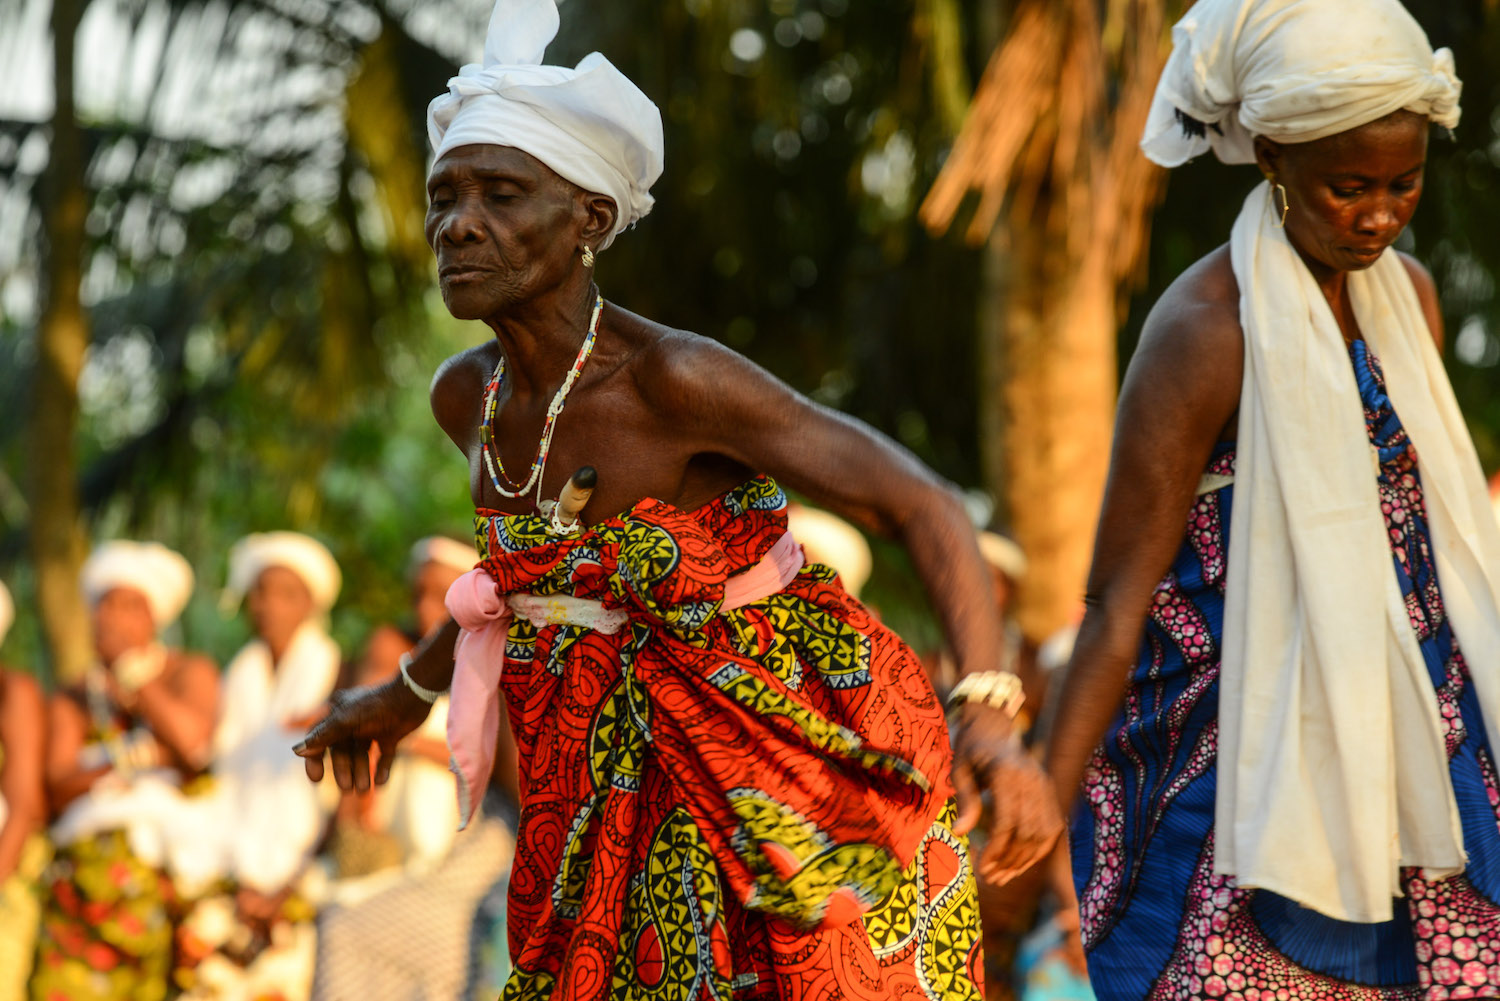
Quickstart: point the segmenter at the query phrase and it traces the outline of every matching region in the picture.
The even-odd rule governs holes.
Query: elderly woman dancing
[[[664,327],[604,301],[592,283],[596,256],[652,206],[649,189],[663,168],[661,117],[651,101],[597,53],[573,69],[538,65],[559,24],[554,0],[501,0],[491,20],[484,64],[467,67],[432,105],[428,229],[449,311],[490,325],[494,338],[445,362],[431,389],[435,416],[467,459],[483,561],[448,594],[457,622],[430,637],[395,682],[337,706],[301,749],[316,780],[327,748],[340,786],[369,785],[368,743],[378,740],[385,770],[392,741],[420,724],[430,702],[453,681],[448,733],[465,800],[486,784],[503,688],[520,759],[521,813],[507,915],[514,968],[504,998],[977,998],[978,931],[973,876],[962,832],[979,819],[978,784],[1031,790],[1031,812],[1002,814],[982,869],[1012,869],[1050,849],[1060,825],[1042,773],[1028,769],[1011,733],[1015,685],[998,671],[1002,638],[973,534],[957,498],[914,459],[862,425],[816,406],[714,341]],[[914,654],[849,595],[829,568],[808,563],[786,527],[786,498],[772,475],[844,516],[903,538],[945,621],[970,693],[955,757],[942,710]]]
[[[1072,840],[1082,939],[1100,998],[1384,998],[1494,996],[1500,986],[1500,797],[1494,753],[1500,712],[1500,540],[1475,454],[1440,361],[1441,320],[1432,278],[1393,247],[1420,197],[1429,128],[1457,123],[1459,87],[1448,51],[1433,52],[1419,27],[1395,0],[1203,0],[1180,22],[1142,146],[1155,161],[1173,166],[1210,149],[1228,163],[1255,163],[1266,179],[1247,197],[1229,243],[1185,271],[1156,305],[1126,379],[1085,617],[1049,763],[1063,799],[1084,793]]]

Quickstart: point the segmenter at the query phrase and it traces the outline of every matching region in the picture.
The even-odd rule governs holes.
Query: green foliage
[[[425,105],[458,63],[476,55],[489,4],[468,0],[423,4],[320,0],[296,6],[249,0],[215,6],[186,0],[92,0],[113,12],[136,41],[167,24],[156,82],[136,101],[84,109],[92,140],[89,299],[95,335],[84,383],[84,493],[94,536],[157,537],[190,557],[201,587],[182,624],[183,640],[225,658],[245,632],[215,605],[229,545],[247,531],[294,527],[328,541],[346,574],[334,630],[351,655],[371,625],[402,614],[406,547],[429,531],[466,535],[469,512],[462,462],[427,414],[425,387],[438,360],[488,332],[449,321],[433,294],[432,268],[420,243],[420,197]],[[723,339],[821,400],[872,420],[959,481],[973,482],[975,261],[956,247],[926,241],[911,216],[957,123],[955,106],[986,53],[957,51],[967,16],[957,0],[626,0],[605,5],[569,0],[550,62],[570,62],[597,48],[633,75],[664,110],[669,154],[656,211],[601,258],[600,281],[612,301],[661,321]],[[18,207],[25,224],[0,231],[0,287],[26,286],[25,244],[42,238],[35,213],[45,133],[40,122],[0,121],[0,206]],[[10,502],[26,466],[16,419],[0,427],[0,571],[25,597],[24,506]],[[33,310],[12,295],[0,311],[0,387],[24,402]],[[223,122],[165,121],[186,79],[223,104]],[[925,617],[901,571],[886,570],[889,618],[920,630]],[[35,635],[23,621],[5,652],[20,663],[38,663]],[[230,66],[245,79],[232,94],[212,90],[214,71]],[[182,42],[207,39],[190,64],[172,61]]]

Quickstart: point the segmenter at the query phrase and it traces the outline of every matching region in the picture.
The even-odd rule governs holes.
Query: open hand
[[[998,887],[1038,862],[1054,848],[1064,828],[1053,785],[1038,763],[1027,754],[1005,712],[974,702],[964,707],[955,744],[953,780],[959,813],[954,831],[963,836],[979,824],[983,811],[982,792],[990,792],[992,820],[988,839],[976,867],[977,876]]]
[[[373,775],[374,784],[384,784],[388,778],[398,741],[423,724],[432,706],[413,694],[398,677],[380,685],[335,692],[331,698],[329,712],[292,750],[305,759],[305,771],[312,782],[321,781],[325,772],[323,757],[325,750],[329,753],[334,778],[340,790],[366,792],[372,787],[370,745],[374,742],[380,748]]]

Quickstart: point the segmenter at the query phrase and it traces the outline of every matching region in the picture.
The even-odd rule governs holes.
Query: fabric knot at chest
[[[700,628],[719,612],[741,607],[776,594],[795,578],[804,564],[803,552],[790,533],[783,533],[757,563],[741,573],[711,582],[711,594],[695,587],[691,577],[671,583],[680,564],[680,548],[673,536],[646,532],[620,546],[619,572],[610,576],[611,591],[629,607],[611,607],[599,599],[566,594],[503,593],[488,560],[459,578],[449,589],[445,604],[462,631],[455,645],[455,663],[448,728],[450,767],[456,777],[461,827],[466,826],[488,783],[493,764],[500,723],[499,683],[505,660],[505,645],[511,622],[518,614],[536,626],[571,625],[613,634],[625,626],[633,614],[647,615],[675,628]]]

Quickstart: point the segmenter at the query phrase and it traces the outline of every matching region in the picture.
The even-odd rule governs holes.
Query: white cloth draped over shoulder
[[[630,80],[598,52],[588,55],[574,68],[541,65],[545,50],[558,32],[559,16],[555,0],[497,0],[490,20],[482,63],[465,65],[449,82],[449,92],[434,99],[428,109],[428,129],[435,160],[459,146],[478,144],[514,147],[536,158],[561,177],[587,191],[614,199],[618,212],[615,228],[596,250],[606,248],[618,234],[649,213],[655,201],[649,192],[664,167],[664,139],[659,108]]]
[[[269,646],[257,639],[246,645],[228,666],[224,683],[223,712],[215,733],[214,798],[220,801],[226,825],[221,860],[224,874],[258,891],[273,892],[292,882],[311,857],[337,798],[330,783],[312,784],[306,778],[302,761],[291,749],[305,734],[308,717],[321,709],[336,684],[341,658],[338,646],[316,623],[306,622],[297,630],[278,664],[273,664]]]
[[[1391,919],[1401,866],[1424,867],[1435,877],[1463,870],[1465,854],[1435,694],[1397,584],[1376,482],[1376,464],[1346,343],[1327,300],[1271,211],[1268,183],[1248,196],[1230,240],[1245,343],[1220,683],[1214,870],[1243,886],[1268,889],[1335,918],[1369,923]],[[1457,122],[1459,85],[1446,50],[1435,55],[1412,17],[1393,0],[1201,0],[1179,24],[1142,146],[1150,157],[1170,167],[1210,148],[1227,162],[1251,162],[1254,134],[1293,144],[1328,137],[1407,108],[1449,127]],[[1368,269],[1348,274],[1348,289],[1360,330],[1382,363],[1390,396],[1417,452],[1445,604],[1483,709],[1492,748],[1500,746],[1500,538],[1479,465],[1409,273],[1393,250]],[[1178,111],[1207,128],[1185,128]]]

